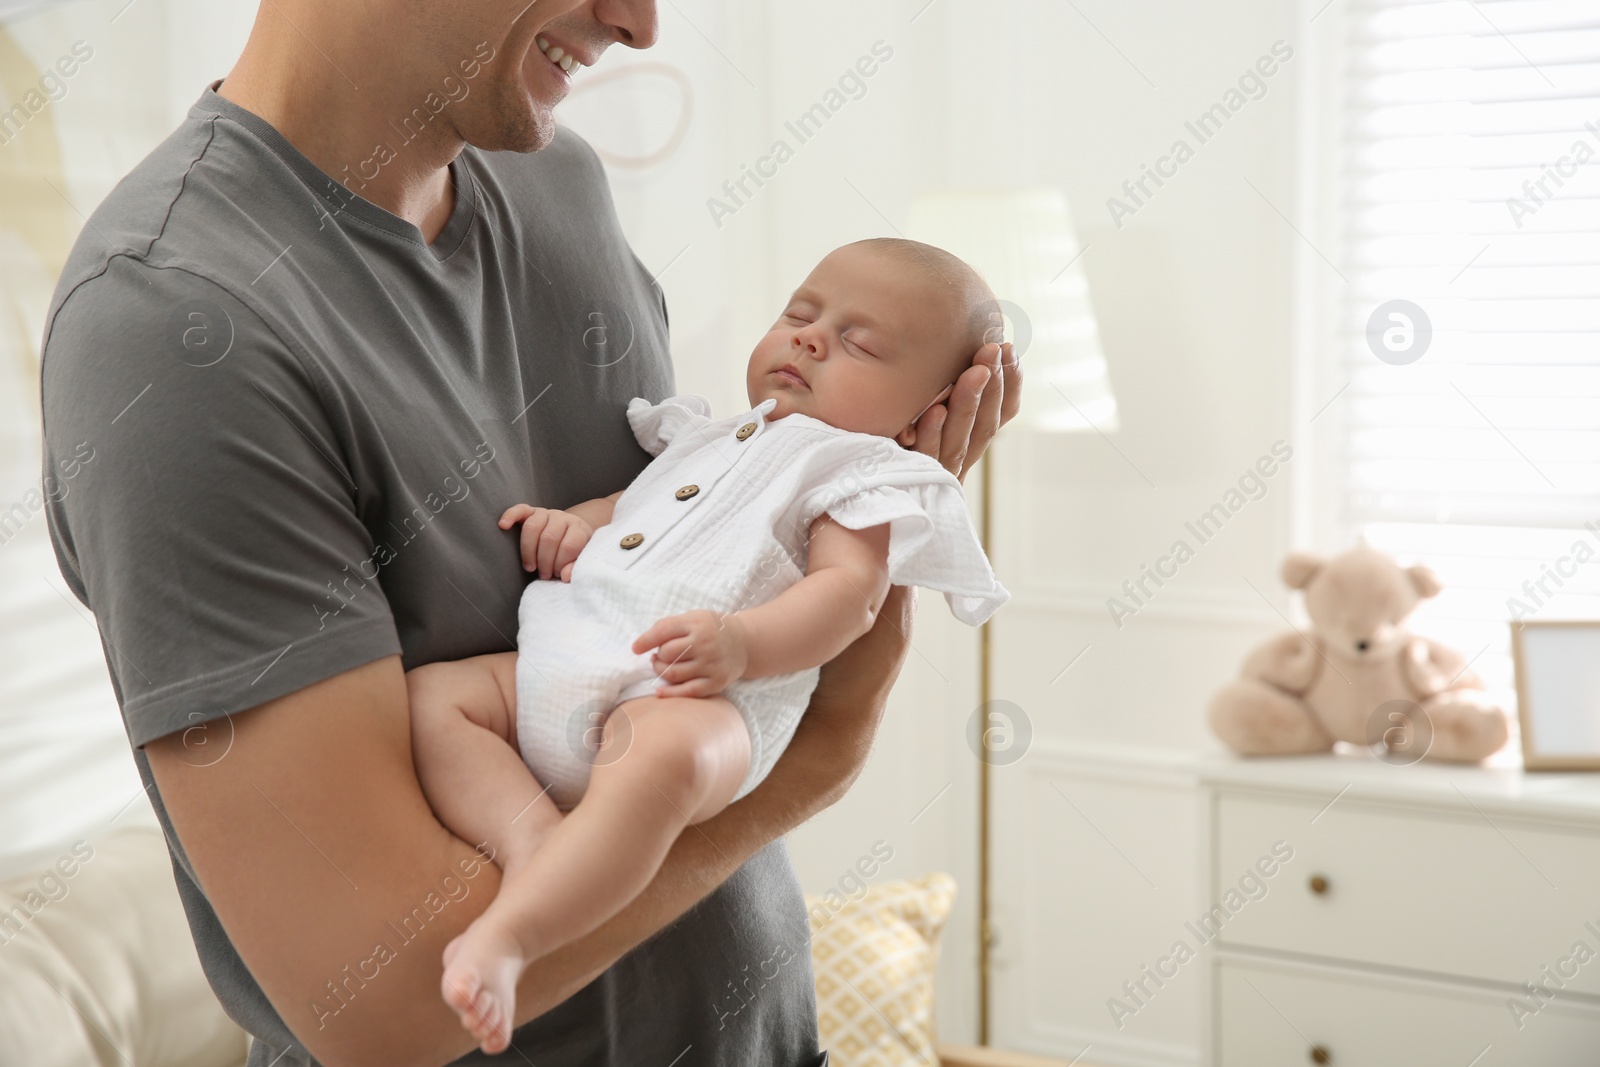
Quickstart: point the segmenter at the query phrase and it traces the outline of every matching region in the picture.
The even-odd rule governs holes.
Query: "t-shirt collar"
[[[257,115],[220,95],[217,90],[222,83],[219,79],[207,87],[189,113],[192,118],[203,119],[212,115],[220,115],[244,127],[290,167],[312,192],[323,201],[331,215],[346,213],[409,242],[425,247],[438,259],[446,259],[460,247],[475,213],[476,185],[466,164],[466,150],[453,161],[448,168],[457,193],[451,217],[437,238],[430,245],[416,226],[361,196],[317,167],[273,126]]]

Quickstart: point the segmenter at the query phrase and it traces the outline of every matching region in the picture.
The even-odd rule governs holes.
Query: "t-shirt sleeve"
[[[923,587],[944,593],[954,617],[970,625],[981,625],[1011,598],[1009,593],[997,579],[975,531],[959,483],[933,459],[876,441],[852,452],[829,448],[831,471],[820,478],[821,486],[809,495],[800,513],[807,525],[824,513],[843,526],[856,530],[887,524],[890,529],[888,568],[891,584]]]
[[[48,524],[62,574],[73,593],[93,611],[130,739],[136,745],[216,717],[251,707],[400,650],[392,614],[378,582],[361,573],[374,555],[373,538],[364,525],[345,433],[352,415],[333,406],[331,391],[260,317],[221,287],[185,270],[153,268],[116,257],[104,273],[73,290],[51,323],[41,367],[46,471],[63,488],[48,503]]]
[[[704,426],[710,421],[710,404],[706,398],[691,393],[669,398],[658,404],[651,404],[647,399],[636,397],[630,402],[627,412],[629,422],[640,445],[653,456],[658,456],[686,428]]]

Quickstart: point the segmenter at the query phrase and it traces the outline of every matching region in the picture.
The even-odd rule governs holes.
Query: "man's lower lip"
[[[543,52],[539,52],[540,57],[549,68],[566,84],[570,84],[572,79],[570,73],[566,71],[557,64],[551,61]]]

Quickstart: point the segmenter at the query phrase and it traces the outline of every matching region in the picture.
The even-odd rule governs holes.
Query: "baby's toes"
[[[441,984],[443,998],[449,1007],[460,1016],[464,1028],[472,1031],[476,1004],[485,991],[475,969],[446,967]]]
[[[503,1004],[489,990],[485,989],[478,994],[475,1005],[479,1022],[472,1032],[485,1053],[496,1054],[505,1050],[509,1044],[509,1018]]]

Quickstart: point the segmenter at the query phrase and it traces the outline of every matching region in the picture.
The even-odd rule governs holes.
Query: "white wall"
[[[967,54],[994,57],[965,91],[952,92],[953,131],[995,131],[978,154],[947,148],[952,179],[972,182],[978,163],[1010,180],[1059,186],[1073,206],[1121,420],[1120,433],[1049,438],[1010,435],[998,454],[996,559],[1002,578],[1020,595],[996,625],[998,694],[1026,709],[1035,731],[1034,748],[1023,762],[996,770],[996,1043],[1071,1058],[1092,1044],[1088,1060],[1110,1064],[1195,1063],[1199,1037],[1200,969],[1186,974],[1119,1030],[1106,1007],[1107,998],[1169,947],[1199,899],[1196,797],[1188,767],[1192,752],[1212,746],[1202,716],[1209,692],[1233,673],[1246,647],[1283,622],[1246,580],[1286,608],[1275,567],[1289,543],[1292,463],[1204,545],[1183,525],[1213,504],[1278,440],[1297,441],[1289,416],[1292,285],[1298,238],[1282,216],[1295,217],[1296,64],[1309,29],[1286,0],[1194,5],[1088,0],[1073,4],[1011,4],[994,13],[960,2],[945,7],[949,38]],[[1298,55],[1204,145],[1185,128],[1280,38]],[[1195,154],[1119,228],[1105,204],[1182,137]],[[1105,603],[1182,538],[1195,552],[1119,629]]]

